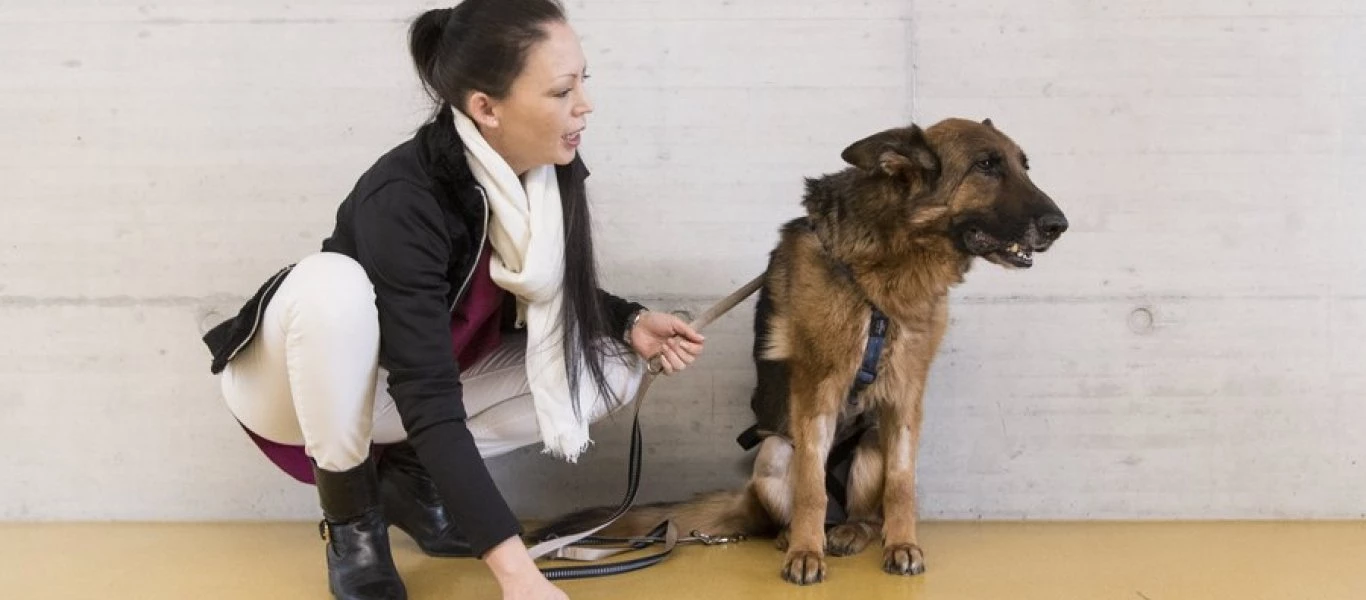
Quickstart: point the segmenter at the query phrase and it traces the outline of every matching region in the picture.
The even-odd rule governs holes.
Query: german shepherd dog
[[[975,257],[1009,268],[1026,268],[1066,230],[1068,221],[1051,199],[1030,181],[1025,152],[991,123],[949,118],[924,130],[917,126],[886,130],[851,144],[840,155],[852,168],[807,181],[803,204],[808,215],[785,225],[764,277],[755,319],[756,388],[752,400],[763,438],[750,481],[744,490],[705,494],[688,503],[635,508],[600,535],[640,536],[665,519],[673,519],[681,530],[713,534],[777,535],[779,549],[787,551],[781,577],[796,584],[817,583],[826,577],[825,552],[838,556],[859,553],[881,532],[885,572],[910,576],[924,572],[924,557],[918,544],[915,472],[926,376],[948,323],[948,289],[961,281]],[[854,446],[846,484],[844,520],[827,530],[826,458],[837,441]],[[873,311],[884,313],[882,350],[872,381],[856,385],[876,322]],[[566,531],[604,515],[596,509],[567,516],[545,531]]]

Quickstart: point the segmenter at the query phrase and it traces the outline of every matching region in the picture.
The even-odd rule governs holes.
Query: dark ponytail
[[[414,65],[427,93],[438,103],[449,103],[462,110],[469,93],[480,91],[495,99],[505,98],[513,82],[522,70],[530,48],[547,37],[546,24],[567,21],[560,4],[554,0],[465,0],[453,8],[429,10],[418,17],[409,30],[409,45]]]
[[[528,52],[535,44],[547,38],[546,24],[567,21],[562,6],[555,0],[465,0],[453,8],[428,10],[411,23],[409,45],[415,69],[435,107],[426,131],[438,182],[447,189],[455,190],[469,174],[450,110],[454,106],[463,111],[468,96],[477,90],[495,99],[505,98],[523,68]],[[576,415],[584,415],[578,396],[580,367],[586,368],[599,395],[616,406],[623,402],[608,383],[603,365],[604,355],[624,353],[622,342],[611,339],[606,310],[600,295],[591,231],[591,215],[582,180],[560,177],[565,237],[565,271],[561,336]]]
[[[454,10],[450,8],[428,10],[413,21],[409,34],[409,48],[415,64],[416,69],[429,95],[433,94],[431,86],[428,81],[443,35],[444,29]]]

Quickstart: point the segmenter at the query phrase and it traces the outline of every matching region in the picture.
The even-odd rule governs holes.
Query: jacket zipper
[[[273,294],[274,290],[278,287],[285,277],[291,272],[295,265],[290,265],[276,274],[270,281],[265,290],[261,295],[261,299],[256,308],[252,325],[246,338],[238,344],[226,358],[228,362],[234,359],[254,337],[260,325],[266,305],[265,299]]]
[[[452,302],[449,311],[453,313],[456,309],[474,274],[477,269],[482,258],[482,252],[487,240],[488,235],[489,215],[489,205],[486,193],[481,185],[475,185],[481,196],[484,215],[484,225],[481,234],[481,239],[478,245],[474,262]]]

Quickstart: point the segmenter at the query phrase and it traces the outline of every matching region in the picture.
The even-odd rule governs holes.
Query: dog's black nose
[[[1068,221],[1062,214],[1058,213],[1043,215],[1037,221],[1038,227],[1041,232],[1050,239],[1057,239],[1068,227]]]

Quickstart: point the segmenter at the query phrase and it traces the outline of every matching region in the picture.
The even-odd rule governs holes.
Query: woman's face
[[[488,98],[484,107],[478,106],[479,100],[473,100],[470,111],[485,138],[519,175],[534,167],[550,164],[568,164],[574,159],[591,105],[585,89],[586,63],[577,35],[567,23],[555,22],[544,25],[548,37],[530,48],[522,71],[514,81],[507,96],[501,100]]]

